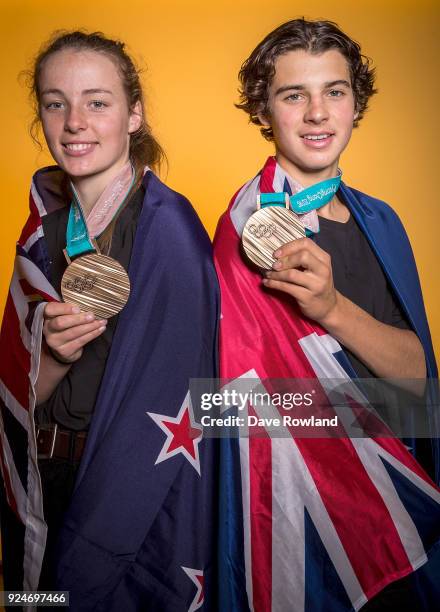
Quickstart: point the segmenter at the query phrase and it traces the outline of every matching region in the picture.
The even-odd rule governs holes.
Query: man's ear
[[[261,124],[265,127],[270,127],[271,125],[269,120],[266,115],[262,113],[258,113],[257,116]]]
[[[137,131],[141,127],[143,115],[141,102],[139,100],[130,111],[129,124],[128,128],[129,133],[133,133]]]
[[[358,119],[359,115],[359,111],[356,111],[354,115],[354,119],[352,120],[356,121]]]

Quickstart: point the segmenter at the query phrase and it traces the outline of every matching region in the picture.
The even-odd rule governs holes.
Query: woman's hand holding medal
[[[44,319],[43,332],[45,341],[51,355],[56,361],[68,365],[73,363],[81,357],[85,345],[102,334],[106,328],[107,321],[102,319],[96,319],[93,313],[82,313],[78,307],[67,303],[51,302],[46,305],[44,312]]]
[[[337,305],[339,295],[334,286],[330,255],[308,238],[303,238],[289,242],[275,252],[274,256],[277,260],[273,265],[273,270],[265,273],[263,284],[269,288],[284,291],[294,297],[304,315],[321,324],[325,327],[325,322],[334,311]]]

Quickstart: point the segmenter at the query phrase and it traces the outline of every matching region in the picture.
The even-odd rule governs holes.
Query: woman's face
[[[139,102],[130,113],[120,74],[114,62],[102,53],[93,51],[79,51],[67,49],[55,53],[47,58],[42,67],[39,83],[40,99],[40,114],[44,133],[48,147],[57,164],[74,180],[82,180],[88,177],[99,177],[105,183],[110,182],[128,160],[130,134],[138,129],[141,123],[141,106]]]

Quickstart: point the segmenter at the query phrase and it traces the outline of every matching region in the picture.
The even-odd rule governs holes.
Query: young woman
[[[210,565],[209,516],[211,451],[195,423],[188,390],[190,377],[212,377],[215,369],[215,342],[218,296],[209,240],[188,200],[164,186],[152,171],[162,160],[162,151],[147,123],[139,74],[121,42],[111,40],[98,33],[69,32],[56,35],[37,56],[31,80],[36,112],[33,130],[41,122],[47,145],[57,165],[37,171],[31,186],[31,214],[18,243],[16,263],[1,334],[2,471],[3,475],[2,532],[5,588],[11,590],[68,589],[72,609],[177,609],[203,599],[204,568]]]

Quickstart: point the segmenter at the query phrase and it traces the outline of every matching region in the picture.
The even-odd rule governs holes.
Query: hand
[[[334,287],[330,255],[308,238],[303,238],[287,243],[273,253],[277,260],[273,266],[273,271],[266,272],[263,284],[269,288],[284,291],[295,298],[303,314],[321,324],[325,327],[325,322],[337,306],[338,294]]]
[[[75,362],[81,357],[84,345],[101,335],[106,328],[107,320],[95,320],[95,315],[92,313],[82,313],[78,307],[68,303],[50,302],[45,306],[44,313],[44,317],[43,332],[46,343],[54,357],[67,364]]]

